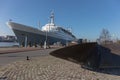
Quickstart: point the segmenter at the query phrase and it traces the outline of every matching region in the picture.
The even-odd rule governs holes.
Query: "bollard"
[[[25,57],[28,59],[25,60],[30,60],[29,57],[30,56]]]

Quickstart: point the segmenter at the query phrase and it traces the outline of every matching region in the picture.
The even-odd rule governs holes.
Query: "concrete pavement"
[[[116,74],[118,75],[113,75],[112,73],[108,74],[102,73],[97,72],[88,70],[81,68],[81,65],[68,61],[58,58],[54,57],[48,54],[52,51],[56,49],[48,49],[46,50],[41,50],[25,52],[14,53],[6,54],[1,54],[0,57],[0,61],[2,61],[2,63],[0,63],[1,64],[5,62],[7,63],[1,66],[0,67],[0,80],[119,80],[120,78],[120,69],[116,71]],[[27,61],[25,57],[27,56],[29,55],[31,59]],[[108,73],[110,71],[109,69]]]
[[[33,49],[33,51],[28,51],[29,49],[28,49],[25,52],[23,52],[25,50],[20,48],[20,47],[19,50],[17,51],[18,48],[15,51],[13,50],[14,48],[9,48],[4,50],[4,49],[2,49],[4,53],[4,54],[2,53],[2,54],[0,54],[0,66],[5,65],[16,61],[19,61],[19,60],[26,60],[26,57],[29,56],[30,59],[34,58],[34,57],[41,57],[41,56],[46,56],[46,55],[49,55],[49,52],[50,52],[56,49],[56,48],[53,48],[53,49],[33,49],[33,48],[32,49]],[[11,51],[11,53],[8,52]],[[19,51],[21,49],[21,51]],[[7,51],[4,51],[7,50]],[[0,50],[0,51],[2,51]],[[21,51],[23,51],[21,52]],[[16,52],[14,53],[14,52]],[[6,52],[6,53],[5,53]]]
[[[120,78],[120,76],[105,74],[101,73],[88,70],[81,68],[82,67],[78,64],[61,59],[48,55],[48,56],[41,57],[35,58],[32,59],[27,61],[27,60],[18,61],[13,63],[0,68],[0,80],[119,80]],[[118,73],[120,71],[119,69]]]

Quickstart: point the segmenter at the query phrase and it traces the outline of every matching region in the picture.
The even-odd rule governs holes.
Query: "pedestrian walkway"
[[[82,67],[78,64],[61,59],[54,57],[50,55],[47,56],[34,58],[30,60],[26,60],[15,62],[11,64],[9,64],[0,68],[0,80],[119,80],[120,78],[120,76],[110,75],[96,72],[88,70],[81,68]]]

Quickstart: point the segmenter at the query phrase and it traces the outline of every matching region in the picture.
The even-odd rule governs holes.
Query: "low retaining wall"
[[[96,43],[85,43],[81,44],[70,46],[63,48],[60,49],[52,52],[50,54],[56,57],[57,57],[71,61],[82,64],[85,66],[89,66],[90,67],[95,68],[99,66],[99,58],[100,60],[98,50],[98,44]]]
[[[56,57],[57,57],[67,60],[80,64],[83,64],[81,65],[85,68],[91,69],[92,67],[92,69],[105,68],[120,68],[120,56],[113,53],[111,53],[111,50],[107,48],[97,44],[98,43],[85,43],[81,44],[70,46],[63,48],[60,49],[52,52],[50,54]]]

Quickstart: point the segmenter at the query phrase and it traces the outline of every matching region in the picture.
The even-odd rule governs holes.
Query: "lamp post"
[[[52,11],[50,18],[50,23],[48,18],[48,26],[46,28],[46,38],[44,44],[44,49],[46,49],[48,44],[48,38],[47,40],[48,34],[47,32],[51,31],[50,30],[51,22],[53,25],[54,21],[54,15]]]
[[[47,47],[47,28],[46,31],[46,37],[44,43],[44,49],[48,48]]]
[[[46,38],[44,44],[44,49],[48,48],[47,47],[47,30],[46,33]]]

